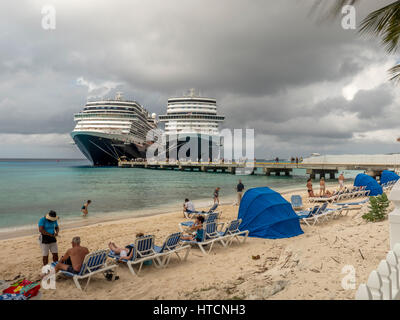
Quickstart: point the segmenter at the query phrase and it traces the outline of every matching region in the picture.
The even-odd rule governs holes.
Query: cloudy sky
[[[5,0],[0,2],[0,157],[82,158],[81,154],[72,143],[69,133],[74,127],[73,114],[81,110],[88,97],[101,96],[113,96],[116,91],[123,91],[126,97],[136,99],[151,112],[164,114],[168,97],[178,95],[193,87],[199,89],[202,94],[217,98],[220,113],[226,115],[225,128],[253,128],[256,133],[256,157],[308,155],[312,152],[325,154],[360,153],[387,153],[400,151],[400,144],[395,142],[400,135],[400,89],[388,81],[387,70],[398,60],[398,56],[388,56],[375,40],[360,38],[354,30],[343,30],[340,19],[322,23],[309,13],[313,0],[220,0],[216,1],[206,0],[71,0],[65,1]],[[43,5],[53,5],[56,11],[56,30],[42,29]],[[365,0],[357,11],[358,22],[370,11],[392,1]]]

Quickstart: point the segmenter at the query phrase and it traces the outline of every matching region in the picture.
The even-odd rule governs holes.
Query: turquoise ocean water
[[[212,195],[215,187],[221,187],[220,197],[222,202],[235,196],[235,187],[240,177],[246,188],[261,186],[267,186],[279,191],[287,189],[305,188],[306,179],[305,171],[299,170],[294,172],[295,176],[291,177],[278,177],[261,175],[247,176],[240,176],[218,173],[187,172],[164,170],[156,170],[108,167],[91,167],[86,160],[80,160],[42,161],[34,161],[0,161],[0,232],[17,228],[34,228],[38,220],[51,209],[56,211],[62,222],[82,221],[80,209],[85,200],[89,199],[93,201],[89,208],[89,219],[111,219],[122,217],[130,217],[157,212],[165,212],[169,210],[181,210],[183,201],[186,197],[194,201],[195,206],[207,206],[212,203]],[[350,177],[351,173],[346,174]]]

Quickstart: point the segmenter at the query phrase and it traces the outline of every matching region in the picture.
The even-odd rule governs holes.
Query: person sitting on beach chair
[[[55,266],[55,270],[56,274],[59,270],[67,271],[73,274],[78,274],[80,271],[84,260],[86,255],[89,254],[89,250],[85,247],[80,246],[80,237],[74,237],[72,240],[72,248],[67,250],[65,254],[58,262]]]
[[[109,247],[115,254],[120,256],[120,259],[118,260],[124,259],[128,260],[132,259],[133,254],[134,252],[133,247],[132,245],[128,245],[123,248],[117,246],[114,242],[110,242],[108,245]],[[137,235],[136,233],[136,238],[139,238],[144,236],[144,234],[142,233],[138,233]]]
[[[194,205],[190,200],[186,198],[184,203],[183,206],[183,213],[184,217],[190,218],[190,215],[194,213],[195,213],[195,209]]]
[[[195,234],[182,235],[181,240],[191,240],[202,241],[203,237],[203,231],[204,233],[203,226],[204,220],[205,220],[203,216],[198,216],[194,224],[189,230],[194,231],[196,231]]]

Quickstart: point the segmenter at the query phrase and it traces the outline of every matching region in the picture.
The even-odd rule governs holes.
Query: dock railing
[[[400,179],[394,186],[390,193],[389,198],[394,204],[395,208],[389,215],[390,243],[390,250],[387,254],[385,259],[380,262],[376,270],[373,270],[370,274],[366,283],[360,285],[356,293],[356,300],[400,300]]]

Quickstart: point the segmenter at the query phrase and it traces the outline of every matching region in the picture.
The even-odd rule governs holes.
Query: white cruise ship
[[[146,141],[146,135],[148,131],[157,127],[156,114],[151,114],[135,101],[128,101],[123,99],[121,93],[117,93],[115,99],[107,100],[99,100],[87,102],[82,112],[75,114],[74,119],[76,125],[71,135],[75,143],[81,151],[92,164],[97,166],[116,165],[121,158],[133,159],[138,158],[145,158],[147,148],[154,142],[150,141]]]
[[[182,97],[168,98],[167,115],[159,115],[159,121],[165,124],[165,134],[167,138],[167,158],[173,157],[172,154],[177,155],[182,145],[194,138],[198,140],[198,151],[197,155],[192,154],[188,151],[185,157],[198,161],[208,161],[205,157],[216,160],[219,156],[219,152],[221,141],[219,130],[219,124],[223,122],[226,116],[217,115],[217,104],[215,99],[200,96],[195,94],[195,90],[191,89],[188,95]],[[180,141],[184,139],[184,143]],[[179,136],[179,143],[177,138]]]

